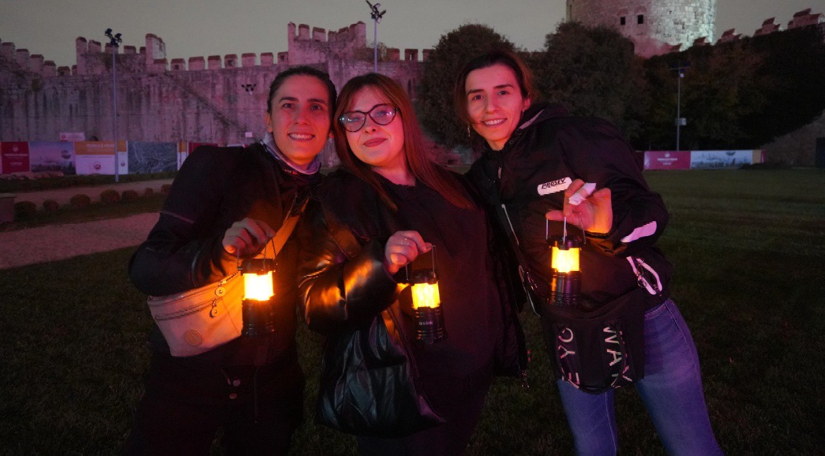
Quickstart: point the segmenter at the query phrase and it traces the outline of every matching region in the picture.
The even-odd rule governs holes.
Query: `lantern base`
[[[549,300],[549,304],[568,307],[574,307],[578,305],[581,285],[581,271],[573,271],[565,273],[559,273],[554,271],[551,282],[551,291]]]
[[[243,324],[242,335],[246,337],[261,337],[275,332],[275,315],[273,307],[270,301],[265,301],[243,300],[242,308]]]
[[[441,306],[433,308],[430,307],[414,309],[416,328],[416,340],[420,341],[426,344],[432,344],[447,338],[446,330],[444,325],[443,314]]]

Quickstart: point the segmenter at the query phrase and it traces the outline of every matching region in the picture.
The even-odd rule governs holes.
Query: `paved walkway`
[[[0,233],[0,270],[33,264],[62,260],[76,256],[108,251],[137,245],[144,241],[158,219],[158,213],[145,213],[122,218],[95,221],[91,222],[56,225],[50,225]]]
[[[113,250],[137,245],[144,241],[159,217],[157,213],[145,213],[122,218],[58,225],[49,225],[0,233],[0,270],[28,265],[61,260],[77,256]],[[43,201],[54,198],[60,205],[68,204],[71,197],[79,193],[87,194],[94,200],[99,199],[100,192],[110,188],[120,191],[132,189],[142,193],[148,187],[159,193],[162,185],[171,183],[171,179],[149,181],[113,184],[90,187],[79,187],[42,191],[17,193],[16,201],[33,201],[41,210]]]

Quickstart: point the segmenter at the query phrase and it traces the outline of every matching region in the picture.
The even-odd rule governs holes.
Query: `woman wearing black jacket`
[[[328,140],[336,98],[336,89],[326,74],[310,67],[294,67],[279,74],[270,86],[266,116],[267,132],[263,141],[244,148],[199,147],[187,158],[177,175],[154,228],[134,254],[129,265],[130,279],[140,291],[155,296],[179,293],[216,282],[236,273],[238,259],[254,256],[278,230],[300,193],[307,194],[320,180],[320,161],[316,158]],[[253,338],[242,336],[196,356],[174,357],[157,326],[150,335],[152,358],[145,381],[145,393],[135,411],[135,421],[124,451],[129,455],[208,455],[219,428],[224,431],[221,441],[225,454],[286,455],[291,437],[302,418],[304,377],[298,362],[295,343],[297,288],[296,284],[297,250],[290,240],[278,255],[274,287],[277,293],[271,304],[276,318],[274,333]]]
[[[506,287],[490,254],[490,236],[484,210],[476,205],[458,176],[437,166],[425,156],[411,103],[401,87],[392,79],[375,73],[351,79],[342,90],[335,125],[336,150],[342,162],[342,169],[329,176],[319,191],[318,201],[308,207],[302,238],[302,259],[304,315],[309,327],[333,340],[365,327],[386,308],[402,316],[398,326],[417,364],[422,388],[433,410],[446,422],[402,438],[357,437],[360,454],[462,455],[478,420],[495,369],[518,366],[520,352],[514,337],[519,328],[509,304]],[[413,342],[409,292],[399,282],[405,266],[434,247],[437,251],[436,262],[447,339],[428,345]],[[346,236],[335,234],[338,229],[346,230]]]
[[[638,334],[641,363],[636,372],[628,370],[633,360],[626,352],[608,351],[612,366],[625,366],[618,381],[633,381],[669,454],[711,455],[721,453],[713,435],[704,401],[698,357],[687,326],[669,295],[669,281],[673,268],[654,244],[667,225],[668,213],[660,196],[649,189],[634,158],[635,152],[614,126],[600,119],[569,116],[561,106],[532,103],[533,92],[529,71],[516,55],[505,51],[493,51],[467,62],[457,81],[454,95],[457,114],[484,139],[483,155],[472,167],[467,175],[499,215],[500,226],[509,233],[513,256],[522,267],[525,285],[537,311],[542,313],[545,337],[556,370],[559,391],[573,433],[577,454],[590,455],[616,454],[618,442],[611,390],[589,395],[569,360],[581,355],[567,343],[572,339],[558,315],[565,315],[551,299],[551,252],[546,238],[565,235],[562,220],[568,219],[567,234],[586,238],[580,258],[581,282],[577,311],[592,316],[621,304],[627,315],[638,314],[637,332],[630,329],[622,335],[627,342]],[[604,363],[593,357],[581,360],[582,365]],[[614,343],[616,338],[602,337],[607,342]]]

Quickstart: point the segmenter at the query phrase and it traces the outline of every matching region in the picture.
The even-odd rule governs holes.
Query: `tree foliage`
[[[460,123],[455,113],[453,105],[453,91],[456,77],[465,63],[474,57],[490,50],[502,48],[515,51],[515,46],[488,26],[480,24],[466,24],[442,36],[426,61],[424,71],[418,89],[417,107],[419,119],[424,129],[438,142],[449,147],[468,144],[467,126]]]
[[[764,109],[751,113],[743,119],[743,125],[751,139],[750,143],[755,147],[763,145],[778,137],[794,131],[811,122],[825,110],[825,27],[804,27],[752,38],[748,45],[763,56],[764,63],[757,72],[757,76],[768,80],[772,83],[762,94],[766,101]]]
[[[684,52],[651,58],[647,63],[650,92],[650,102],[646,116],[647,144],[659,149],[668,149],[676,146],[675,122],[677,115],[677,105],[681,96],[680,116],[686,119],[687,124],[680,129],[681,135],[680,148],[699,149],[742,147],[750,141],[748,132],[744,125],[744,118],[763,109],[767,103],[764,93],[772,84],[771,78],[758,76],[758,71],[763,63],[762,57],[743,40],[716,46],[695,46]],[[680,79],[677,67],[685,64],[690,64]]]
[[[614,123],[630,138],[640,133],[641,118],[646,102],[646,92],[642,60],[634,55],[633,43],[615,30],[605,27],[589,27],[573,22],[559,24],[555,33],[547,34],[544,52],[537,54],[532,64],[537,77],[538,90],[547,98],[565,105],[573,114],[598,116]]]

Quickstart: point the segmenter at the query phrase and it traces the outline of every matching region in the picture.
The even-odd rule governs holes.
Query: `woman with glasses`
[[[511,308],[508,287],[491,255],[491,234],[484,210],[477,204],[459,176],[435,164],[427,157],[411,102],[399,84],[386,76],[370,74],[351,79],[341,91],[334,127],[336,150],[343,167],[329,176],[309,207],[302,233],[303,248],[301,289],[305,318],[310,328],[328,336],[327,342],[366,325],[387,308],[398,310],[403,341],[417,364],[420,386],[433,411],[444,419],[444,423],[404,437],[357,436],[360,454],[449,455],[463,454],[478,420],[495,370],[519,373],[520,329]],[[439,252],[435,257],[446,338],[430,345],[415,341],[409,290],[401,285],[407,265],[434,248]],[[382,398],[375,397],[376,407],[380,407]]]

